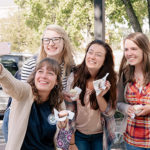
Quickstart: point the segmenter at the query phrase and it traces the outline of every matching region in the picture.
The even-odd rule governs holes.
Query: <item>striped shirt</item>
[[[34,71],[36,64],[36,56],[35,58],[33,57],[31,58],[29,58],[24,64],[21,71],[21,80],[24,82],[26,82],[31,73]],[[64,68],[64,63],[62,63],[60,64],[61,70],[61,75],[63,88],[65,91],[67,83],[67,78]]]
[[[135,116],[134,120],[133,118],[132,120],[131,117],[128,117],[127,122],[126,132],[124,134],[124,138],[127,143],[131,145],[133,145],[137,147],[150,148],[150,114],[149,114],[145,116]],[[141,92],[139,89],[137,83],[129,83],[127,87],[126,94],[126,99],[129,104],[132,105],[142,104],[143,105],[150,104],[150,83],[146,86],[141,89]]]
[[[21,80],[25,82],[26,82],[30,74],[34,71],[36,64],[36,58],[32,57],[33,58],[30,58],[23,64],[21,72]]]

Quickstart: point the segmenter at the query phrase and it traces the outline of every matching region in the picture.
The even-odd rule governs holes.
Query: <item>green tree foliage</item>
[[[134,31],[137,32],[135,31],[143,32],[149,36],[149,34],[150,30],[147,28],[145,29],[146,24],[150,26],[150,15],[148,15],[150,11],[150,0],[105,0],[106,24],[106,40],[110,43],[114,50],[116,50],[120,49],[122,44],[120,44],[123,40],[125,36]],[[149,21],[149,22],[147,21],[148,19]]]
[[[114,24],[119,23],[124,24],[128,23],[128,26],[133,26],[133,23],[132,25],[130,19],[132,19],[131,16],[128,15],[127,10],[128,5],[126,7],[125,3],[128,4],[131,4],[133,8],[133,10],[136,16],[141,27],[142,28],[144,22],[142,21],[147,18],[148,18],[148,13],[147,0],[107,0],[105,1],[106,5],[106,15],[109,19],[110,22]],[[134,28],[134,27],[132,28],[136,31]]]
[[[20,13],[20,14],[17,13],[12,16],[8,17],[9,18],[1,19],[0,21],[0,25],[1,41],[7,41],[11,43],[11,49],[16,52],[22,52],[27,51],[33,53],[31,52],[36,52],[39,46],[39,39],[38,35],[34,32],[28,27],[26,26],[25,21],[22,17],[21,12]]]
[[[12,23],[12,27],[8,28],[15,28],[8,32],[13,34],[8,36],[12,36],[14,45],[16,45],[14,48],[20,51],[28,48],[25,48],[25,44],[30,49],[35,51],[39,45],[40,39],[43,31],[48,24],[58,24],[64,28],[67,32],[76,49],[81,51],[94,37],[94,0],[15,0],[17,4],[24,13],[24,17],[21,18],[22,25],[19,25],[14,21],[16,25],[13,27],[14,23]],[[148,3],[150,0],[105,0],[106,24],[105,22],[106,28],[106,40],[112,45],[116,45],[122,41],[122,37],[131,32],[131,28],[133,25],[131,24],[130,17],[127,13],[127,8],[124,2],[130,2],[133,8],[133,10],[141,27],[142,27],[144,23],[144,19],[148,18]],[[120,24],[127,24],[128,26],[120,27]],[[119,49],[119,46],[114,46],[114,49]],[[6,29],[5,25],[2,27]],[[29,27],[25,27],[25,23],[27,26]],[[24,47],[20,46],[24,45]],[[27,42],[24,41],[27,40]],[[17,46],[18,42],[18,48]]]
[[[66,30],[70,37],[73,42],[73,43],[76,48],[80,46],[81,44],[82,43],[92,39],[94,35],[94,8],[93,1],[91,0],[16,0],[16,2],[21,8],[25,10],[24,13],[26,20],[26,24],[32,29],[33,29],[41,35],[45,27],[49,24],[57,24],[61,26]]]

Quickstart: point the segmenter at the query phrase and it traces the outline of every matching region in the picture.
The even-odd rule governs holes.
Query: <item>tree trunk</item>
[[[130,0],[122,0],[125,6],[127,14],[129,18],[130,23],[132,26],[134,31],[137,32],[142,32],[142,30],[139,22],[137,17],[133,8]]]
[[[148,13],[149,25],[149,32],[150,30],[150,0],[147,0],[148,8]]]

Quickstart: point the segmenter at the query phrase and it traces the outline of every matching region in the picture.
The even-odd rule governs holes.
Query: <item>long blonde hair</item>
[[[64,62],[64,66],[66,73],[70,73],[70,70],[73,65],[74,65],[73,54],[73,49],[71,43],[67,34],[64,29],[61,26],[53,24],[52,25],[48,25],[43,33],[43,36],[47,30],[55,31],[56,32],[62,36],[64,40],[64,44],[63,51],[61,53],[60,58],[61,62]],[[41,43],[40,52],[38,58],[38,62],[42,60],[43,58],[47,57],[47,55],[44,49],[43,43]]]

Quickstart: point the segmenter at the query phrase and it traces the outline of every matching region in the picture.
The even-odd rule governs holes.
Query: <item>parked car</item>
[[[22,67],[23,62],[27,59],[33,55],[29,54],[22,54],[14,53],[12,54],[0,56],[0,63],[2,63],[6,69],[7,68],[12,74],[13,76],[18,70],[19,69]],[[3,91],[1,85],[0,87],[0,119],[2,119],[5,111],[7,107],[9,96],[10,95],[8,95]]]

